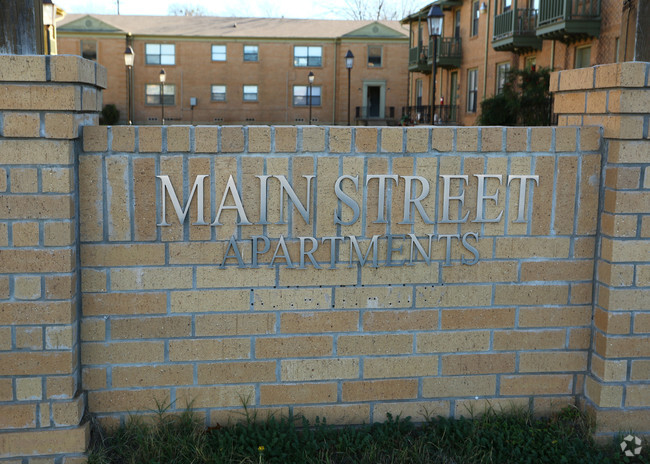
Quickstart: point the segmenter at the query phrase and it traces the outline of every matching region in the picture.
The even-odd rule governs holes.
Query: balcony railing
[[[502,51],[527,51],[533,49],[541,49],[542,45],[542,40],[536,37],[536,26],[538,15],[538,10],[534,9],[518,9],[512,9],[496,16],[495,19],[493,39],[492,45],[495,50]]]
[[[409,124],[431,124],[430,114],[431,112],[431,105],[415,105],[417,106],[403,107],[402,110],[402,120]],[[458,105],[435,105],[434,124],[439,125],[457,124],[458,120]]]
[[[600,17],[600,10],[601,4],[600,0],[542,0],[540,7],[539,24],[541,26],[554,22],[564,20],[576,20],[591,19],[595,17]]]
[[[597,37],[600,31],[601,11],[601,0],[541,0],[537,28],[537,35],[546,38],[576,39],[588,36]]]
[[[515,35],[535,36],[537,19],[538,13],[536,9],[519,9],[505,12],[496,16],[495,19],[493,40],[495,40]]]
[[[357,106],[356,108],[355,119],[360,120],[394,120],[396,116],[395,111],[395,107],[392,106],[384,108],[383,115],[380,107],[368,106]]]
[[[460,38],[448,37],[439,37],[437,40],[437,66],[444,68],[455,68],[460,67],[460,64],[462,56],[462,43]],[[429,45],[429,53],[427,59],[428,66],[432,66],[432,57],[431,52],[433,49],[433,38],[430,38]]]
[[[431,72],[430,66],[427,63],[428,51],[428,47],[421,45],[416,46],[409,49],[409,71],[414,72],[422,72],[426,73]]]

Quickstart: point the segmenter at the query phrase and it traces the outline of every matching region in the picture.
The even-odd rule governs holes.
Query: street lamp
[[[309,86],[309,125],[313,124],[312,123],[312,87],[314,80],[315,77],[312,71],[310,71],[308,76]]]
[[[128,117],[128,124],[132,126],[132,104],[131,100],[132,76],[132,69],[134,62],[134,52],[131,46],[127,46],[124,54],[124,58],[125,64],[127,68],[127,95]]]
[[[162,69],[159,76],[160,82],[160,96],[162,108],[162,124],[165,125],[164,106],[164,86],[166,78],[166,74],[164,69]]]
[[[433,37],[432,52],[433,63],[432,64],[432,80],[431,103],[431,113],[430,120],[431,124],[434,124],[435,107],[436,71],[437,38],[442,32],[443,14],[442,9],[437,5],[433,5],[430,9],[427,17],[427,21],[429,36]]]
[[[351,70],[353,66],[354,56],[350,49],[348,50],[345,56],[346,62],[346,67],[348,71],[348,111],[347,113],[348,117],[348,121],[347,125],[350,126],[350,96],[351,74]]]
[[[45,33],[44,41],[46,49],[45,50],[45,54],[50,55],[56,54],[56,42],[52,43],[52,31],[55,25],[56,21],[56,7],[51,0],[43,0],[43,17],[44,35]]]

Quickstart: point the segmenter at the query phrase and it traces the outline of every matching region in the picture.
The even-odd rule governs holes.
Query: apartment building
[[[58,53],[76,54],[98,62],[108,69],[108,87],[104,93],[104,103],[117,105],[122,123],[131,119],[134,124],[161,124],[164,113],[165,124],[309,124],[310,103],[312,122],[316,124],[348,124],[348,117],[351,124],[398,124],[402,108],[407,100],[408,28],[397,21],[344,21],[267,18],[241,18],[161,16],[90,15],[68,14],[58,25]],[[124,55],[126,46],[132,47],[136,58],[130,74],[125,66]],[[355,56],[349,82],[345,56],[349,51]],[[165,73],[165,86],[159,82],[162,69]],[[309,73],[313,73],[313,84],[309,82]],[[351,109],[348,114],[348,88]]]
[[[503,87],[507,70],[534,66],[559,70],[584,67],[625,60],[618,50],[621,43],[623,2],[619,0],[437,0],[400,21],[410,29],[408,106],[413,119],[420,122],[430,121],[433,57],[433,40],[428,36],[427,15],[432,5],[439,5],[443,12],[443,34],[436,39],[436,61],[435,120],[442,123],[475,124],[480,111],[480,102],[500,92]]]

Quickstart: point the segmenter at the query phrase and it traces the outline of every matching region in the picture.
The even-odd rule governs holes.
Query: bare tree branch
[[[168,14],[176,16],[206,16],[210,14],[205,8],[199,5],[185,4],[171,4],[168,8]]]
[[[345,0],[343,7],[331,8],[331,12],[335,15],[342,18],[354,20],[398,20],[404,18],[417,9],[418,3],[414,0]]]

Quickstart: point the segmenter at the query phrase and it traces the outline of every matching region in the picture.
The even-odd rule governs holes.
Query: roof
[[[70,14],[57,23],[58,33],[74,32],[130,33],[135,36],[215,37],[234,38],[316,38],[363,37],[404,38],[408,37],[408,30],[397,21],[363,21],[341,20],[290,19],[280,18],[247,18],[200,16],[165,16]]]
[[[400,20],[400,24],[407,24],[412,22],[426,20],[431,7],[434,5],[439,5],[443,10],[449,10],[454,7],[458,7],[462,5],[462,0],[435,0],[417,11],[411,14]]]
[[[431,7],[434,3],[431,3],[409,15],[404,18],[399,22],[402,24],[407,24],[411,22],[424,19],[425,21]]]

